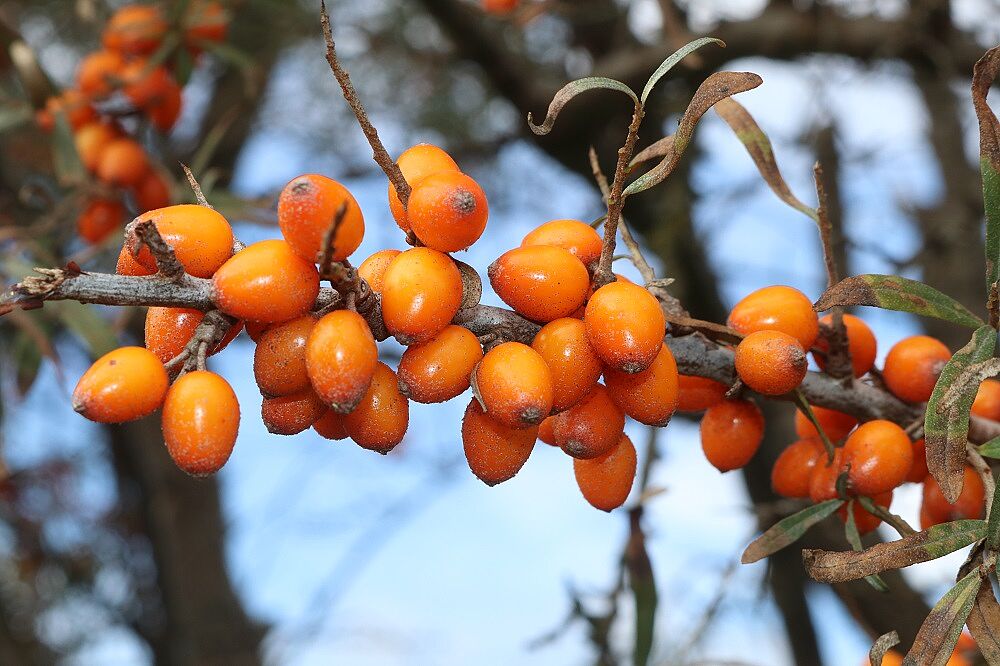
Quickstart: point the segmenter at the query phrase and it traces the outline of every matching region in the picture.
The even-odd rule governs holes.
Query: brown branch
[[[158,270],[160,275],[174,282],[181,280],[186,274],[184,267],[176,257],[171,246],[163,240],[153,220],[146,220],[132,225],[126,232],[126,237],[134,237],[138,242],[147,246],[152,254],[156,261]]]

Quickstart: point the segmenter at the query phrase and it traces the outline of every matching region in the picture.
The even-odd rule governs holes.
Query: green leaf
[[[806,400],[802,394],[801,390],[797,389],[793,392],[794,402],[799,411],[803,413],[814,427],[819,435],[828,457],[829,462],[833,460],[835,449],[833,444],[826,433],[823,427],[816,417],[811,406]]]
[[[995,285],[1000,279],[1000,122],[987,103],[987,98],[990,88],[1000,72],[1000,46],[988,51],[975,65],[972,82],[972,98],[979,125],[980,147],[980,160],[986,222],[986,277],[987,293],[992,293]],[[991,312],[996,313],[998,305],[995,298],[991,298]]]
[[[710,43],[715,43],[725,48],[725,43],[720,39],[708,37],[703,37],[690,42],[676,51],[664,61],[655,71],[649,79],[646,84],[641,95],[641,102],[644,106],[648,98],[657,83],[677,64],[685,57],[696,50]]]
[[[795,542],[813,526],[834,513],[845,503],[841,499],[831,499],[808,507],[780,521],[752,542],[745,550],[741,559],[742,564],[749,564],[760,560]]]
[[[96,358],[120,346],[119,341],[108,322],[100,316],[94,307],[68,300],[47,303],[45,310],[54,315],[83,343],[87,346],[92,356]]]
[[[986,532],[986,544],[992,551],[1000,550],[1000,492],[994,492],[992,503],[988,517],[988,524]],[[994,480],[994,489],[996,486],[996,474],[992,473]]]
[[[975,331],[969,343],[953,355],[943,369],[927,405],[924,430],[928,469],[938,483],[945,498],[950,502],[955,502],[961,492],[964,481],[965,458],[971,407],[978,389],[979,381],[969,381],[962,385],[956,383],[962,373],[971,366],[991,358],[994,352],[996,343],[996,330],[984,325]],[[946,395],[950,393],[956,399],[946,401]]]
[[[845,522],[845,535],[848,542],[855,552],[861,552],[863,548],[859,531],[856,524],[856,520],[854,510],[854,504],[855,500],[850,500],[846,509],[847,519]],[[875,590],[884,593],[889,591],[888,586],[881,577],[873,573],[864,576],[864,580]]]
[[[8,104],[0,109],[0,133],[14,129],[32,120],[33,118],[33,112],[31,106],[25,103],[19,103],[15,104]]]
[[[534,125],[533,116],[530,111],[527,118],[530,129],[537,135],[547,135],[551,130],[560,112],[573,98],[582,93],[592,90],[601,89],[621,92],[629,96],[637,109],[641,106],[638,98],[633,90],[625,84],[619,81],[604,77],[587,77],[570,82],[557,92],[549,106],[546,117],[541,125]]]
[[[982,581],[978,569],[960,580],[934,607],[923,623],[910,650],[904,659],[903,666],[945,666],[951,657],[959,636],[974,605]]]
[[[85,168],[76,149],[75,140],[67,118],[63,111],[58,111],[55,116],[55,125],[53,133],[53,148],[54,168],[59,183],[66,186],[70,186],[84,182],[87,176]]]
[[[991,458],[1000,458],[1000,436],[998,436],[981,445],[977,449],[980,455]]]
[[[651,655],[654,642],[655,619],[658,602],[658,597],[652,565],[646,546],[646,537],[641,525],[641,510],[632,510],[630,514],[630,533],[624,556],[629,583],[634,598],[636,618],[633,665],[640,666],[647,664]]]
[[[936,318],[973,328],[981,327],[985,323],[958,302],[926,284],[898,276],[869,274],[846,278],[827,290],[814,305],[817,310],[822,311],[838,306],[871,306]]]
[[[879,637],[874,643],[869,653],[869,658],[870,666],[882,666],[883,660],[887,652],[900,643],[898,633],[894,630]]]

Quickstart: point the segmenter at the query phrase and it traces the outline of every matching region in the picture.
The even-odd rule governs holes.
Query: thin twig
[[[319,263],[320,267],[319,271],[321,278],[325,278],[330,273],[333,262],[332,258],[335,252],[335,241],[336,235],[346,216],[348,203],[345,199],[338,208],[333,217],[324,234],[322,255]]]
[[[214,209],[214,208],[207,200],[203,192],[201,187],[190,168],[185,164],[181,163],[180,165],[195,196],[196,201],[199,205]]]

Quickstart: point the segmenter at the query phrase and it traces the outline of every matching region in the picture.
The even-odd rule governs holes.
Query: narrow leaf
[[[986,533],[986,544],[989,549],[995,551],[1000,550],[1000,492],[994,491],[991,506],[988,511],[988,521]],[[996,474],[991,471],[991,474],[994,478],[994,490],[996,487]]]
[[[819,435],[828,457],[828,460],[832,462],[835,452],[834,446],[826,433],[822,425],[818,420],[813,411],[812,407],[804,397],[801,390],[796,389],[793,394],[794,398],[794,402],[799,411],[804,414],[816,430]]]
[[[838,306],[854,306],[861,305],[906,312],[940,319],[973,328],[980,328],[985,323],[959,303],[930,286],[917,281],[895,276],[869,274],[846,278],[826,291],[814,305],[820,312]]]
[[[976,600],[982,581],[978,568],[959,581],[934,607],[920,628],[912,646],[903,662],[903,666],[945,666],[951,657],[959,636]]]
[[[837,499],[831,499],[808,507],[780,521],[748,545],[741,558],[742,564],[749,564],[760,560],[778,551],[799,539],[810,528],[835,512],[844,504],[843,500]]]
[[[95,309],[79,303],[67,300],[47,303],[45,310],[51,314],[55,314],[61,322],[82,342],[86,345],[93,357],[98,357],[121,345],[109,324]]]
[[[979,446],[978,449],[979,454],[985,457],[994,458],[1000,458],[1000,435]]]
[[[897,569],[939,558],[984,538],[987,523],[981,520],[962,520],[934,526],[927,530],[895,541],[880,543],[859,552],[839,552],[819,550],[804,550],[802,555],[804,564],[810,576],[819,582],[832,583],[849,581],[888,570]]]
[[[655,142],[635,155],[628,165],[630,170],[642,163],[655,159],[662,158],[670,153],[673,149],[674,135],[670,135]]]
[[[60,110],[55,116],[55,125],[53,133],[53,166],[59,183],[63,185],[81,184],[86,178],[86,170],[80,158],[76,148],[74,136],[65,113]]]
[[[572,99],[581,93],[592,90],[599,89],[618,91],[628,95],[633,101],[637,108],[641,105],[634,91],[625,84],[619,81],[604,77],[586,77],[568,83],[559,91],[555,95],[549,106],[546,117],[541,125],[535,125],[530,111],[528,115],[528,123],[531,130],[537,135],[545,135],[551,131],[560,112]]]
[[[869,658],[870,666],[882,666],[883,660],[887,652],[900,643],[898,633],[894,630],[879,637],[874,643],[869,652]]]
[[[980,160],[986,221],[986,276],[987,292],[991,293],[993,286],[1000,278],[1000,122],[987,103],[987,96],[990,88],[1000,72],[1000,47],[995,47],[987,52],[974,66],[972,84],[972,98],[979,125],[980,147]],[[997,302],[992,302],[991,311],[995,313],[998,306]]]
[[[628,574],[629,584],[634,597],[636,618],[634,653],[633,663],[637,666],[643,666],[648,663],[654,643],[655,618],[658,602],[658,597],[653,569],[646,545],[646,538],[641,523],[642,509],[635,509],[630,512],[630,532],[625,552],[625,564]]]
[[[861,552],[863,548],[860,534],[857,527],[854,509],[854,504],[855,500],[850,500],[846,509],[847,519],[845,522],[845,535],[854,552]],[[874,590],[884,593],[889,591],[888,585],[876,574],[864,575],[864,579]]]
[[[971,407],[978,389],[979,382],[968,382],[967,386],[956,386],[956,380],[969,366],[992,358],[996,343],[996,331],[984,325],[974,333],[969,343],[953,355],[943,369],[927,405],[925,420],[925,440],[928,469],[941,488],[943,494],[949,502],[955,502],[962,491],[968,431]],[[958,390],[958,397],[949,405],[943,404],[946,393]]]
[[[655,86],[671,69],[685,57],[696,50],[710,43],[715,43],[725,48],[725,43],[720,39],[708,37],[704,37],[690,42],[676,51],[664,61],[655,71],[646,83],[641,96],[641,103],[644,105]]]
[[[967,620],[967,625],[976,643],[978,648],[985,658],[988,664],[1000,664],[1000,604],[997,600],[992,587],[988,580],[984,580],[976,596],[975,602]]]

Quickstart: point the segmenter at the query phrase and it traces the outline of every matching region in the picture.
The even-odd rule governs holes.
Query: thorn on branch
[[[172,247],[164,241],[152,219],[136,223],[132,222],[126,232],[127,236],[133,236],[139,243],[147,246],[155,259],[160,274],[173,281],[179,281],[185,276],[185,268],[176,257]],[[135,254],[138,254],[138,243],[135,247]]]
[[[189,184],[195,196],[196,201],[198,205],[204,206],[214,210],[214,208],[207,200],[198,182],[190,168],[181,162],[181,166]]]

